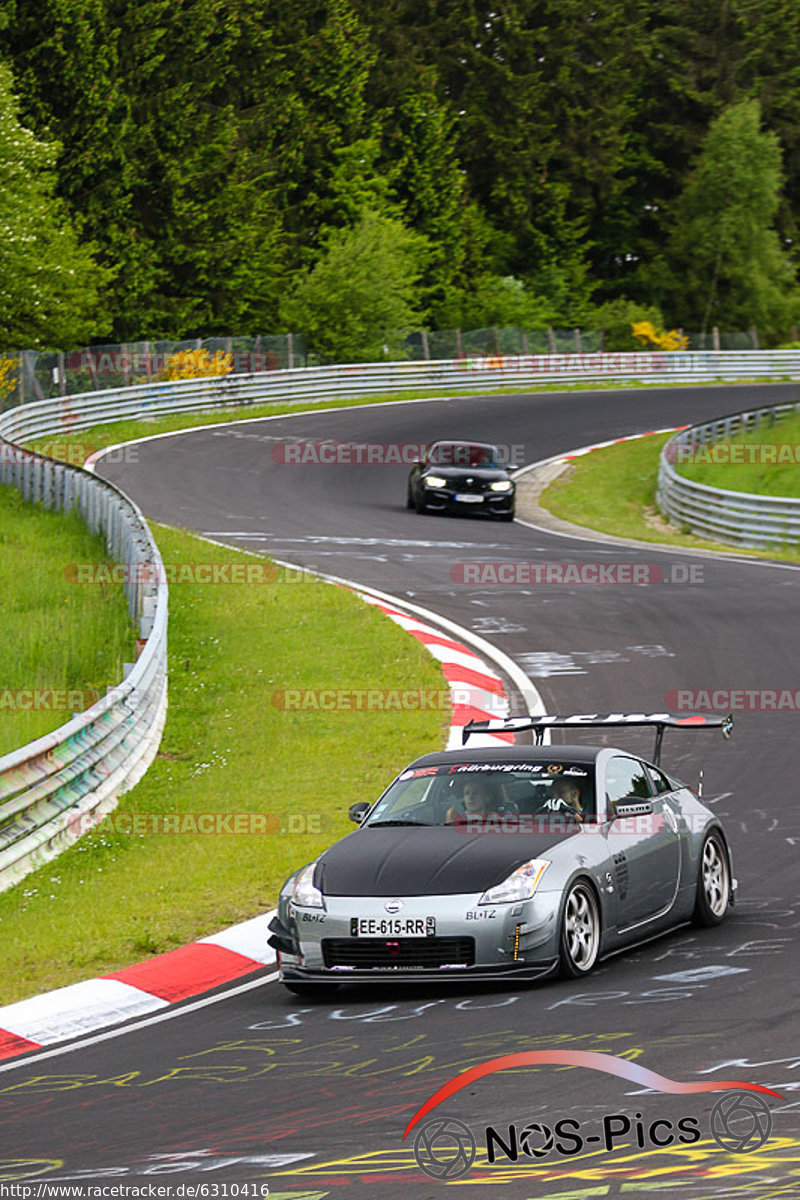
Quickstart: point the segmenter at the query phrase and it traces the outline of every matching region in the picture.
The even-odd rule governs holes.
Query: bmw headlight
[[[296,878],[292,895],[292,902],[299,907],[324,908],[324,902],[322,894],[312,881],[317,863],[313,862],[304,868]]]
[[[509,480],[500,480],[490,484],[490,490],[497,492],[508,492],[514,487],[513,482]]]
[[[447,480],[445,478],[434,475],[428,475],[424,477],[424,482],[427,487],[436,488],[445,488]]]
[[[528,899],[532,896],[551,861],[543,859],[535,859],[522,864],[503,882],[487,890],[477,903],[482,905],[514,902]]]

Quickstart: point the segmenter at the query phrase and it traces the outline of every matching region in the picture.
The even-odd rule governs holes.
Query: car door
[[[664,799],[656,794],[648,769],[642,761],[626,755],[613,755],[606,763],[604,785],[608,827],[609,849],[613,860],[617,902],[618,927],[620,931],[655,918],[668,910],[674,899],[680,871],[681,846],[674,814],[665,810]],[[632,817],[614,817],[614,801],[648,801],[652,806],[652,812]]]

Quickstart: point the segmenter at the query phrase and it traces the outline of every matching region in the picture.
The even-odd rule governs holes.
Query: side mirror
[[[629,796],[619,800],[612,802],[612,810],[614,818],[620,818],[635,817],[647,815],[653,813],[653,805],[652,801],[648,799],[644,799],[634,796]]]
[[[348,814],[350,820],[357,824],[362,824],[372,806],[368,801],[359,801],[349,807]]]

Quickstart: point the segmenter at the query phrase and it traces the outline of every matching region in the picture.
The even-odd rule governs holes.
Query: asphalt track
[[[137,1184],[208,1185],[205,1195],[233,1195],[232,1186],[268,1184],[272,1197],[440,1197],[445,1191],[520,1199],[630,1196],[766,1198],[800,1196],[800,1060],[797,1012],[798,947],[797,784],[800,762],[796,712],[740,712],[733,740],[726,746],[708,734],[667,734],[664,761],[691,783],[704,762],[706,798],[726,820],[741,897],[727,923],[715,930],[685,929],[605,963],[587,981],[520,987],[387,988],[340,993],[335,1002],[312,1004],[291,999],[264,971],[263,984],[66,1052],[21,1060],[0,1073],[0,1182]],[[550,711],[661,710],[671,689],[797,689],[799,572],[766,563],[723,561],[572,540],[515,524],[423,516],[405,510],[405,467],[286,465],[276,461],[286,440],[405,443],[462,435],[520,447],[527,463],[591,442],[702,419],[798,393],[796,387],[756,386],[490,397],[351,409],[213,429],[141,444],[136,464],[99,465],[155,518],[414,600],[493,641],[527,670]],[[516,1051],[566,1049],[612,1053],[679,1081],[741,1080],[771,1087],[772,1134],[760,1150],[736,1154],[710,1138],[709,1115],[722,1092],[671,1096],[584,1067],[525,1067],[480,1079],[436,1110],[471,1127],[479,1155],[469,1176],[446,1184],[424,1176],[402,1134],[413,1113],[437,1088],[468,1067]],[[657,563],[668,578],[683,579],[688,561],[703,568],[695,582],[632,586],[467,587],[453,581],[462,562]],[[583,1148],[485,1161],[485,1131],[578,1120]],[[685,1117],[695,1117],[703,1136],[694,1144],[653,1144],[668,1134]],[[626,1115],[632,1127],[606,1148],[603,1129],[620,1130]],[[647,753],[650,743],[631,735],[624,744]],[[542,1147],[547,1134],[533,1129],[529,1149]]]

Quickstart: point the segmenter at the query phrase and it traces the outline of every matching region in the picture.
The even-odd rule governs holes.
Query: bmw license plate
[[[467,493],[457,493],[455,496],[455,501],[463,503],[482,503],[484,498],[482,495]]]
[[[351,936],[394,937],[424,937],[435,936],[435,917],[363,917],[350,919],[350,930]]]

